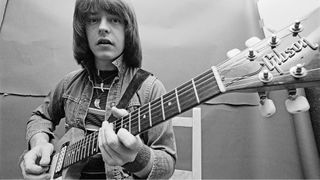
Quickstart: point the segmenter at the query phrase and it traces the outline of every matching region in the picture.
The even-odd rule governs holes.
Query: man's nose
[[[99,26],[99,33],[103,33],[103,34],[107,33],[106,34],[110,33],[110,25],[107,20],[107,18],[103,18],[105,17],[101,18],[101,20]]]

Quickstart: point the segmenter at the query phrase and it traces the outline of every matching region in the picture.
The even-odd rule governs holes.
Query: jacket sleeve
[[[152,162],[152,168],[147,178],[150,179],[167,179],[171,177],[174,171],[177,156],[176,153],[176,144],[171,119],[152,128],[139,136],[144,141],[145,145],[138,154],[135,161],[140,161],[140,164],[147,164],[142,161],[148,160]],[[146,97],[142,100],[143,104],[147,103],[158,98],[166,92],[164,87],[160,80],[156,79],[153,75],[149,78],[151,79],[147,79],[146,82],[143,92],[140,96]]]
[[[62,118],[65,117],[64,106],[64,101],[62,96],[64,92],[66,84],[67,84],[74,73],[70,73],[56,85],[54,89],[49,92],[49,93],[44,99],[43,103],[33,111],[30,118],[27,123],[26,135],[26,139],[29,145],[29,143],[30,139],[36,134],[42,132],[46,133],[52,138],[54,137],[53,130],[54,132],[55,128],[59,123]]]

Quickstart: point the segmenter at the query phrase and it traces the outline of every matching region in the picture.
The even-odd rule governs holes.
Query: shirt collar
[[[126,65],[121,58],[119,58],[117,59],[112,62],[116,67],[118,71],[118,75],[121,76],[119,75],[123,74],[127,66]],[[89,75],[89,80],[93,80],[94,76],[93,78],[93,73],[95,72],[93,72],[95,68],[93,67],[89,67],[89,64],[84,61],[82,61],[82,64],[84,68],[85,68]]]

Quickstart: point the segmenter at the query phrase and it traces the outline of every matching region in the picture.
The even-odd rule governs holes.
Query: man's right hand
[[[50,179],[50,175],[47,171],[49,170],[50,166],[51,159],[50,158],[54,148],[52,144],[47,142],[45,143],[39,144],[35,146],[23,156],[23,160],[20,165],[24,179]]]

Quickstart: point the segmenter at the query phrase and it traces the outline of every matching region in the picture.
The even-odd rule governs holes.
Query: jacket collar
[[[89,76],[88,76],[90,81],[94,82],[94,76],[95,78],[94,73],[96,68],[95,68],[94,64],[90,63],[87,61],[82,61],[81,64],[83,67],[87,72]],[[124,73],[126,68],[127,68],[126,64],[124,63],[122,59],[119,58],[117,59],[112,62],[116,67],[118,71],[118,76],[120,76]]]

